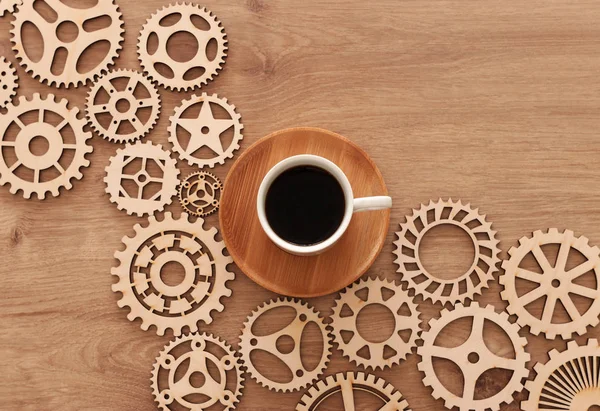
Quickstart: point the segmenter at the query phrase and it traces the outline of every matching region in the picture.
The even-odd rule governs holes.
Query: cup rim
[[[257,199],[257,210],[260,223],[267,236],[279,247],[284,250],[296,255],[314,255],[326,250],[335,244],[347,230],[353,215],[353,205],[354,197],[351,185],[346,175],[335,163],[321,156],[309,154],[303,154],[286,158],[278,163],[270,169],[263,179],[259,188]],[[319,243],[307,246],[303,246],[288,242],[282,238],[273,230],[268,221],[265,208],[267,193],[275,179],[288,170],[302,165],[313,166],[321,168],[333,175],[341,186],[344,193],[345,201],[345,206],[344,217],[340,225],[333,235]]]

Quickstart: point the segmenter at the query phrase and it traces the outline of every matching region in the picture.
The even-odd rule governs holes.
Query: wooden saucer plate
[[[346,233],[335,246],[323,254],[310,257],[302,257],[289,254],[278,248],[267,236],[260,225],[256,208],[257,194],[263,178],[271,168],[284,159],[298,154],[314,154],[329,159],[340,167],[348,177],[356,198],[389,195],[381,173],[366,153],[351,141],[333,132],[315,128],[294,128],[276,132],[258,141],[245,151],[232,167],[224,185],[219,216],[223,239],[231,256],[242,271],[259,285],[282,295],[307,298],[330,294],[345,287],[359,278],[373,263],[381,251],[385,241],[390,221],[390,210],[366,212],[355,214]]]

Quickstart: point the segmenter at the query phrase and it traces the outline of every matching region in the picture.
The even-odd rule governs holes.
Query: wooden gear
[[[225,248],[223,242],[214,239],[218,232],[214,227],[208,230],[203,229],[204,220],[200,218],[194,223],[190,222],[187,214],[183,213],[179,219],[174,219],[171,213],[166,212],[162,221],[158,221],[154,216],[149,217],[147,226],[135,225],[134,229],[136,233],[134,237],[123,237],[124,250],[115,252],[115,258],[119,261],[119,265],[111,270],[112,274],[118,277],[118,282],[112,286],[112,290],[123,294],[118,303],[119,307],[130,307],[128,319],[133,322],[137,317],[142,319],[141,329],[146,330],[153,324],[158,335],[163,335],[168,328],[172,329],[174,335],[181,335],[183,327],[188,326],[191,332],[197,332],[199,320],[207,324],[212,323],[212,311],[222,312],[224,307],[220,299],[231,296],[232,292],[227,286],[227,282],[234,280],[235,274],[226,268],[233,260],[224,254]],[[186,275],[180,284],[173,286],[167,285],[161,278],[161,270],[168,262],[176,262],[183,266]]]
[[[339,373],[328,377],[324,380],[320,380],[316,384],[309,388],[296,407],[296,411],[318,411],[322,402],[335,395],[341,395],[343,403],[343,411],[363,411],[356,408],[354,395],[355,391],[367,393],[380,399],[384,404],[378,411],[410,411],[406,400],[400,392],[384,380],[373,375],[365,374],[361,372],[350,372],[346,373]]]
[[[501,261],[498,256],[500,252],[496,235],[491,223],[487,222],[484,215],[479,214],[478,209],[472,209],[469,204],[463,205],[461,201],[455,202],[450,199],[446,201],[441,199],[435,203],[433,201],[414,210],[411,216],[406,217],[406,222],[400,225],[400,232],[396,233],[398,240],[394,243],[396,247],[394,253],[397,258],[395,262],[399,267],[398,272],[402,274],[402,281],[407,283],[409,288],[414,290],[417,295],[421,295],[425,301],[430,300],[434,303],[439,302],[443,305],[471,300],[483,290],[493,278],[493,274],[499,269],[495,266]],[[448,280],[442,279],[427,271],[420,258],[419,249],[423,238],[430,229],[445,224],[450,224],[461,228],[468,234],[474,245],[475,257],[470,267],[464,274],[457,278]],[[488,250],[491,254],[482,253],[482,249]],[[424,276],[426,280],[418,282]]]
[[[596,339],[589,339],[586,345],[580,346],[574,341],[569,342],[565,351],[560,352],[555,349],[549,352],[550,360],[545,364],[537,363],[534,368],[537,374],[536,378],[532,381],[527,381],[525,386],[529,393],[529,399],[522,402],[521,407],[522,411],[537,411],[543,409],[570,411],[586,411],[595,409],[600,406],[600,346]]]
[[[12,100],[12,99],[16,94],[18,86],[18,79],[16,71],[10,62],[4,57],[0,55],[0,107],[6,107]]]
[[[419,339],[421,321],[417,305],[406,291],[392,281],[388,281],[378,278],[363,280],[350,286],[341,292],[333,307],[332,324],[334,341],[345,356],[358,365],[372,369],[382,369],[398,364],[407,357],[416,346]],[[357,327],[359,314],[363,309],[375,304],[386,306],[395,316],[395,328],[388,339],[379,343],[370,342],[361,335]],[[408,307],[409,315],[401,314],[400,309]],[[345,308],[351,311],[353,315],[341,315]],[[408,340],[402,337],[402,331],[409,331]],[[368,292],[365,298],[359,297],[359,293],[366,290]],[[366,348],[368,349],[368,356],[358,354]],[[347,338],[342,337],[344,332],[351,333],[351,337]],[[394,351],[393,355],[384,354],[387,350]],[[386,293],[392,293],[393,295],[386,297]]]
[[[0,0],[0,16],[4,16],[7,12],[12,13],[14,12],[16,7],[21,5],[22,4],[22,0]]]
[[[536,231],[531,238],[524,237],[519,240],[519,247],[513,247],[508,251],[510,258],[501,264],[505,272],[499,279],[504,288],[501,294],[503,300],[508,302],[508,312],[517,316],[517,322],[522,326],[529,326],[531,334],[538,335],[544,332],[546,339],[554,339],[559,335],[568,340],[576,333],[582,335],[586,333],[588,326],[596,326],[600,321],[600,251],[597,246],[591,247],[586,237],[575,238],[572,231],[566,230],[562,233],[555,228],[550,228],[547,233]],[[587,259],[584,263],[569,270],[565,269],[571,248],[578,251]],[[531,252],[541,268],[542,275],[520,267],[521,262]],[[541,247],[548,244],[561,244],[555,264],[549,262]],[[591,271],[594,273],[596,282],[595,289],[574,283],[578,278]],[[557,323],[552,320],[559,300],[570,317],[570,321]],[[524,279],[539,286],[521,296],[517,292],[517,279]],[[583,315],[573,302],[572,295],[587,298],[593,302]],[[527,306],[540,298],[545,298],[541,319],[531,313]]]
[[[68,87],[81,85],[108,70],[118,56],[123,38],[124,30],[121,12],[113,0],[101,0],[95,6],[88,8],[77,8],[68,6],[60,0],[45,0],[46,5],[56,13],[57,17],[55,21],[49,21],[37,11],[34,5],[37,0],[24,0],[22,5],[17,10],[11,31],[13,48],[20,62],[24,69],[42,82],[47,82],[49,86]],[[27,24],[33,24],[43,35],[43,55],[38,61],[34,61],[27,53],[24,47],[23,28]],[[101,41],[109,42],[110,46],[101,62],[93,69],[85,73],[80,73],[77,68],[80,60],[89,47]],[[73,24],[77,27],[77,38],[72,41],[64,41],[59,38],[59,26],[66,22]],[[86,23],[102,17],[110,17],[110,25],[94,31],[86,31]],[[64,69],[59,74],[52,70],[58,50],[65,50],[68,54],[65,61]]]
[[[163,8],[154,13],[142,28],[138,44],[138,53],[141,64],[145,72],[155,81],[166,88],[177,91],[187,91],[206,84],[216,76],[224,64],[227,51],[227,43],[225,31],[220,22],[210,11],[197,5],[186,3],[181,4],[177,3]],[[186,62],[179,62],[170,57],[168,50],[168,41],[174,34],[180,32],[188,33],[196,39],[198,48],[195,56]],[[211,60],[207,54],[207,47],[210,41],[216,41],[217,47],[216,56]],[[193,17],[198,17],[206,22],[210,26],[209,30],[202,30],[194,24]],[[158,44],[152,54],[148,51],[149,42],[152,35],[156,35]],[[168,77],[157,69],[158,64],[170,68],[173,77]],[[179,15],[177,22],[169,26],[162,24],[169,16]],[[196,69],[204,69],[200,76],[191,78],[189,74]]]
[[[110,195],[110,201],[116,204],[119,210],[126,210],[129,215],[136,214],[140,217],[146,214],[150,215],[163,210],[165,206],[172,203],[172,197],[177,194],[177,188],[179,184],[178,176],[180,172],[176,166],[176,160],[170,157],[170,152],[163,150],[161,145],[154,145],[148,140],[145,144],[139,141],[134,144],[129,144],[124,148],[118,149],[116,155],[111,158],[109,164],[106,168],[106,176],[104,180],[106,187],[105,191]],[[161,188],[149,198],[144,198],[146,189],[152,183],[160,184]],[[131,181],[137,186],[136,193],[133,195],[127,191],[123,184],[127,181]],[[127,166],[141,160],[140,169],[136,169],[134,174],[126,172]],[[152,161],[161,171],[161,176],[153,175],[148,171]]]
[[[142,138],[152,130],[159,118],[161,106],[160,96],[155,86],[148,78],[133,70],[115,70],[101,77],[93,84],[86,101],[86,110],[88,119],[93,129],[106,140],[119,143],[132,142]],[[134,93],[138,88],[144,90],[151,97],[136,98]],[[147,119],[143,120],[139,115],[140,110],[150,108],[151,112]],[[119,91],[113,82],[118,79],[125,79],[126,83]],[[110,117],[110,122],[104,126],[100,120],[104,116]],[[126,110],[122,111],[117,105],[121,102],[127,102]],[[108,96],[109,100],[105,102],[99,99],[103,92]],[[124,124],[129,124],[130,130],[122,131],[120,127]]]
[[[10,104],[7,108],[7,113],[0,116],[0,148],[14,150],[16,161],[12,164],[8,164],[3,150],[0,150],[0,185],[11,184],[10,192],[15,195],[19,190],[23,190],[23,196],[29,200],[34,192],[39,199],[45,199],[47,192],[55,197],[59,196],[61,187],[69,191],[72,187],[71,179],[79,180],[84,177],[80,170],[89,166],[90,162],[85,156],[93,151],[93,147],[87,144],[88,140],[92,138],[92,133],[84,132],[85,120],[79,117],[79,108],[69,109],[67,99],[56,101],[55,95],[49,94],[46,99],[35,93],[30,101],[21,96],[17,105]],[[32,140],[39,137],[44,138],[48,145],[48,150],[42,155],[35,155],[29,147]],[[66,150],[75,152],[69,165],[61,164],[60,160]],[[33,175],[30,180],[17,175],[15,171],[22,167],[30,171]],[[45,122],[46,112],[58,117],[62,120],[56,125]],[[27,113],[36,113],[35,121],[25,124],[20,117]],[[47,181],[42,181],[42,172],[51,170],[59,174]],[[14,140],[8,140],[8,130],[14,124],[19,130]],[[75,143],[67,142],[66,130],[69,127],[74,132]]]
[[[217,164],[224,164],[225,160],[233,157],[235,151],[240,148],[240,143],[243,138],[242,131],[244,127],[241,122],[241,115],[237,113],[234,105],[228,103],[227,98],[219,98],[215,93],[211,96],[204,93],[199,97],[194,95],[189,100],[184,100],[180,106],[175,109],[174,115],[170,118],[169,139],[174,151],[178,153],[181,159],[186,161],[192,166],[213,168]],[[211,104],[218,105],[228,113],[229,119],[216,119],[211,108]],[[221,140],[222,134],[232,128],[234,132],[233,139],[226,148]],[[185,118],[186,112],[195,105],[201,105],[198,117],[194,118]],[[203,147],[208,147],[215,155],[208,158],[198,157],[195,153]],[[180,141],[179,128],[183,129],[191,135],[185,148]]]
[[[469,308],[458,303],[452,311],[444,309],[439,318],[430,320],[430,330],[423,333],[422,337],[424,342],[423,346],[418,348],[418,353],[422,359],[417,368],[425,375],[422,383],[432,388],[432,396],[437,399],[442,398],[445,402],[446,408],[451,409],[456,406],[460,411],[485,411],[489,409],[496,411],[500,409],[502,403],[513,403],[513,394],[520,392],[523,388],[522,382],[529,374],[526,364],[530,359],[530,355],[524,350],[528,340],[518,334],[520,329],[517,324],[512,324],[507,313],[497,313],[491,305],[484,308],[473,302]],[[464,386],[462,396],[457,396],[446,388],[438,378],[433,365],[433,358],[441,358],[451,361],[459,367],[464,377]],[[477,380],[486,371],[497,368],[512,371],[512,376],[506,385],[497,393],[484,399],[476,399],[475,394]],[[488,348],[484,339],[484,325],[486,320],[494,323],[505,331],[511,341],[515,354],[513,359],[497,355]],[[454,322],[464,318],[472,318],[473,322],[469,338],[462,344],[456,347],[450,348],[436,344],[440,332]],[[477,361],[472,360],[473,355]]]
[[[223,186],[221,181],[217,177],[210,173],[206,172],[196,172],[187,177],[179,186],[179,198],[183,209],[189,214],[204,217],[209,215],[217,211],[219,207],[221,194]]]
[[[239,348],[245,365],[250,376],[263,386],[273,391],[284,392],[296,391],[306,387],[322,375],[327,366],[331,352],[331,341],[326,324],[317,311],[306,303],[298,300],[280,298],[259,306],[248,318],[244,325],[240,339]],[[290,369],[293,375],[292,380],[287,383],[273,381],[261,374],[254,366],[251,354],[255,351],[265,351],[275,356]],[[292,307],[296,312],[295,319],[284,328],[272,334],[258,336],[253,333],[252,328],[257,319],[269,311],[279,307]],[[323,341],[323,348],[319,364],[312,370],[307,370],[302,361],[300,346],[303,332],[309,323],[315,323],[320,329]],[[292,338],[294,342],[293,350],[288,353],[281,352],[277,347],[277,340],[284,336]]]
[[[167,344],[157,358],[152,373],[152,383],[153,395],[161,410],[170,411],[174,405],[196,411],[219,409],[225,411],[234,409],[241,398],[244,378],[241,369],[242,363],[237,354],[224,340],[209,334],[204,333],[181,336]],[[199,373],[203,378],[203,384],[199,386],[192,380]],[[212,345],[218,348],[219,353],[214,353],[210,351]],[[166,383],[162,383],[161,374],[167,374]],[[235,392],[227,388],[229,384],[235,387]],[[181,369],[185,370],[182,376],[177,372]],[[217,371],[211,374],[209,367]]]

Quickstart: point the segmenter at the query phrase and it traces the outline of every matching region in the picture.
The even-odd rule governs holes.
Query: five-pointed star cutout
[[[220,138],[222,133],[234,125],[234,119],[215,119],[213,115],[212,110],[208,101],[203,101],[201,109],[198,118],[194,119],[179,119],[177,124],[187,131],[191,136],[185,152],[188,154],[192,154],[205,145],[218,155],[223,155],[225,150],[222,145]]]

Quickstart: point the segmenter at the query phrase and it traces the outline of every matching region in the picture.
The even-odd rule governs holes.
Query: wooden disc
[[[356,213],[346,233],[334,247],[319,256],[306,257],[294,256],[278,248],[267,236],[260,225],[256,210],[257,194],[263,178],[272,167],[284,159],[298,154],[312,154],[322,156],[337,164],[346,174],[351,184],[356,198],[362,197],[388,195],[388,191],[378,168],[364,151],[346,138],[329,131],[313,128],[295,128],[276,132],[258,141],[244,152],[231,169],[225,183],[221,199],[220,220],[222,234],[228,250],[236,263],[245,274],[263,287],[283,295],[308,298],[325,295],[338,291],[356,280],[371,266],[383,247],[390,222],[390,210]]]

